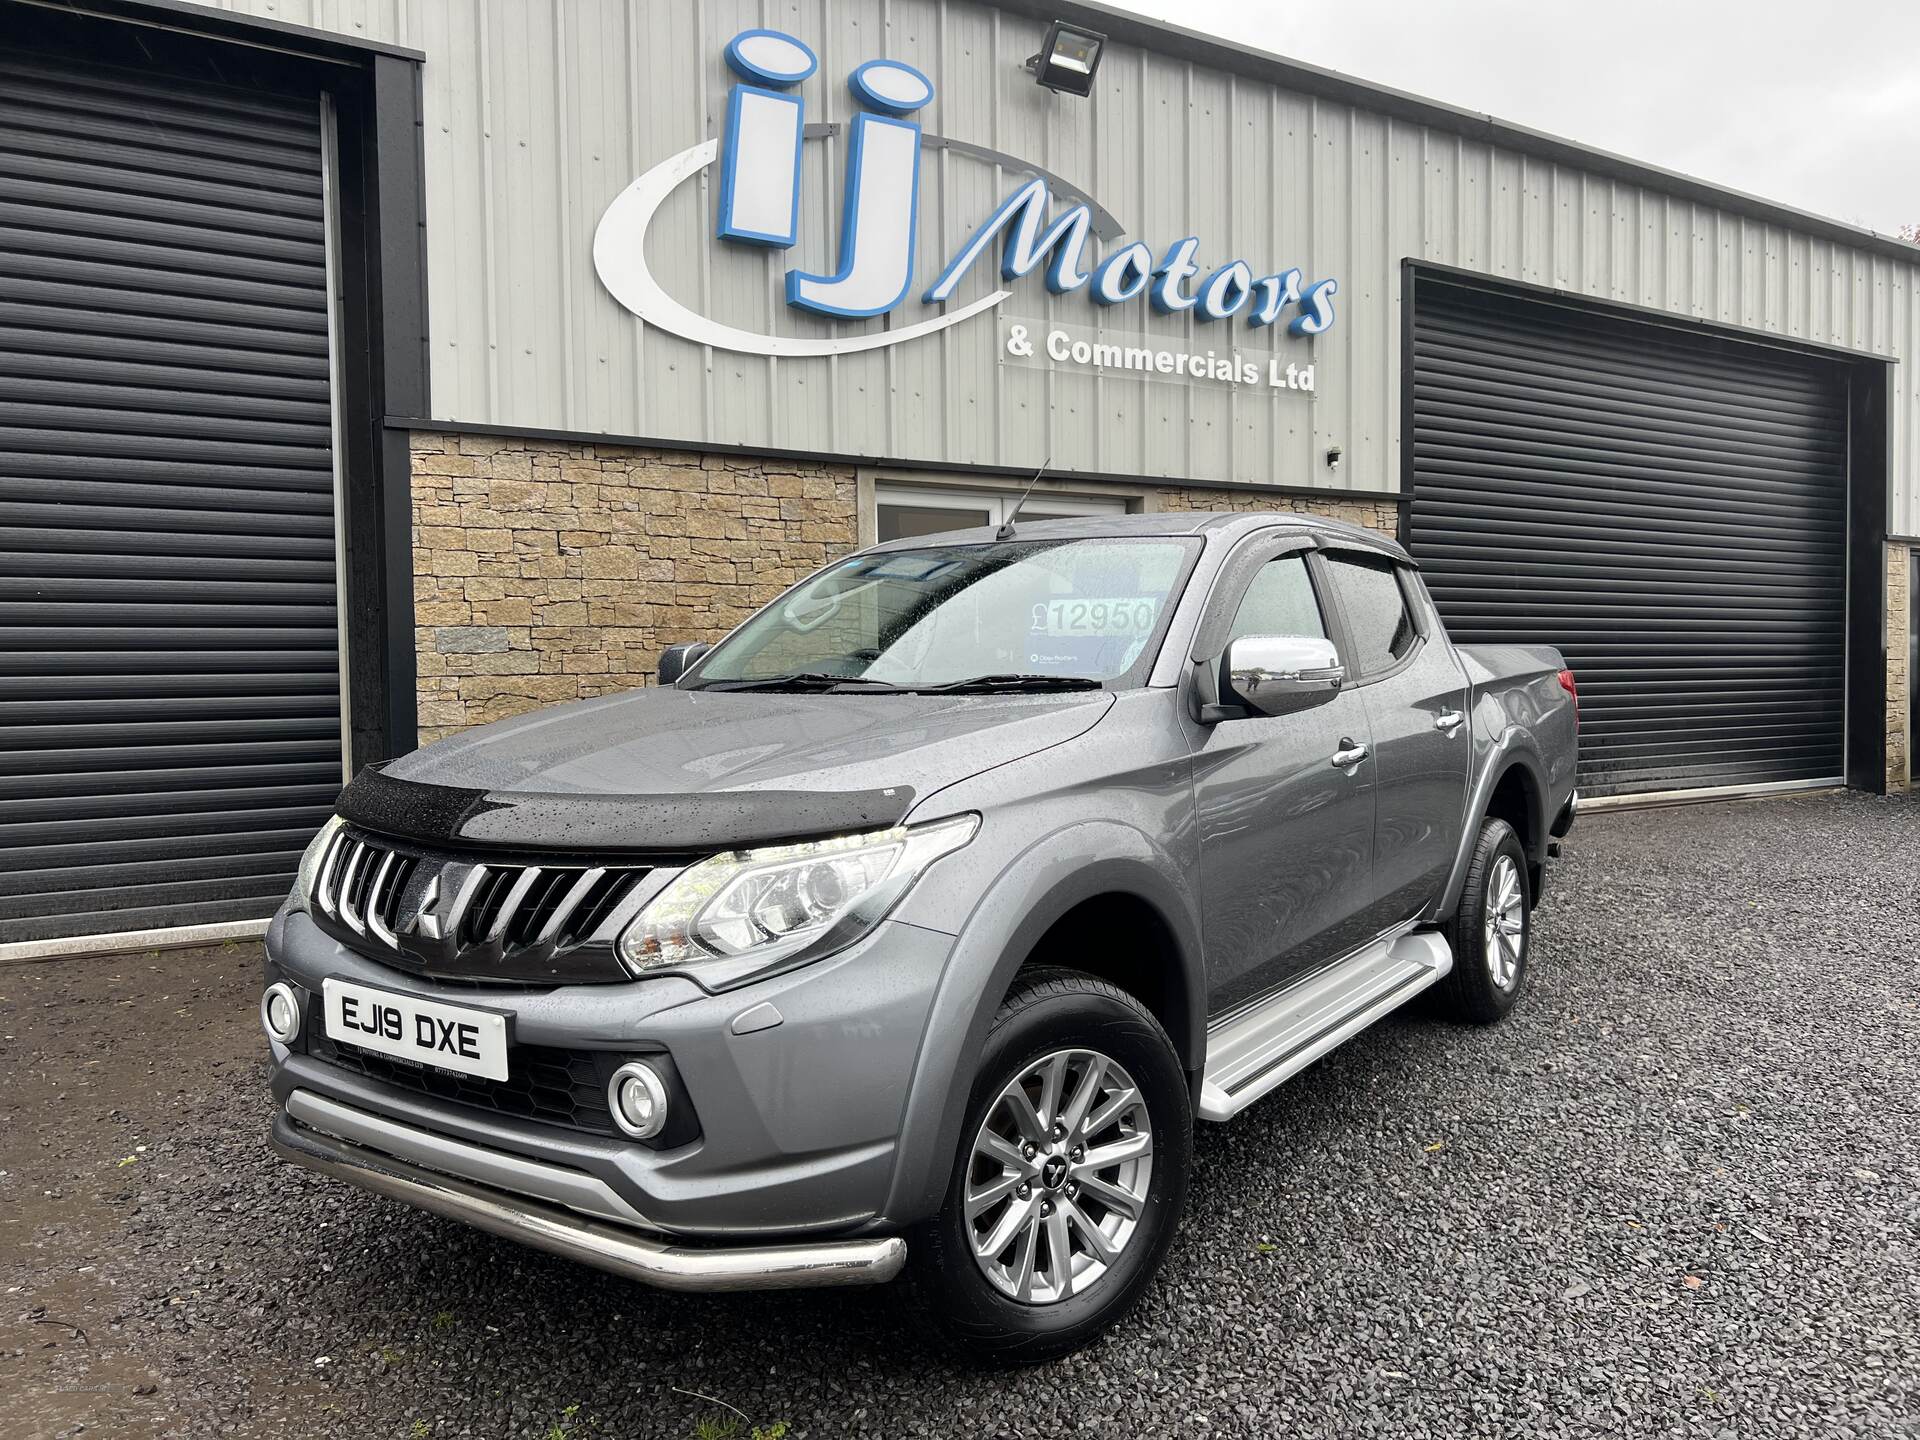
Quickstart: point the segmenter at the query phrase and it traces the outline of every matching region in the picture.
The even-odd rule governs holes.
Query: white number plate
[[[332,1040],[410,1061],[495,1080],[508,1078],[505,1016],[389,992],[329,977],[323,983],[325,1031]]]

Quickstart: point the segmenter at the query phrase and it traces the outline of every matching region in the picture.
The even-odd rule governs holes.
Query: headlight
[[[310,910],[313,887],[317,882],[321,863],[331,842],[344,821],[336,814],[328,819],[305,851],[300,861],[290,899],[293,909]]]
[[[621,958],[635,973],[688,965],[736,972],[724,978],[736,980],[817,945],[823,950],[848,944],[884,917],[927,864],[967,844],[978,826],[978,816],[968,815],[929,824],[722,854],[688,867],[650,902],[622,934],[618,947]]]

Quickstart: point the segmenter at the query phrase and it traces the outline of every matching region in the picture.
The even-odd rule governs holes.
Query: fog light
[[[301,1024],[301,1007],[294,989],[284,982],[277,982],[266,989],[261,1001],[261,1019],[264,1030],[271,1039],[283,1045],[290,1044],[299,1032]]]
[[[667,1119],[668,1095],[664,1082],[653,1068],[643,1062],[630,1062],[616,1071],[609,1084],[610,1109],[619,1128],[633,1138],[643,1140],[655,1138],[664,1128]]]

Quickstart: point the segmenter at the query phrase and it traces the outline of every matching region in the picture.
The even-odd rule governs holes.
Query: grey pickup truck
[[[261,1019],[270,1041],[274,1147],[285,1159],[384,1196],[661,1287],[700,1290],[877,1283],[907,1271],[932,1324],[962,1346],[1009,1361],[1043,1360],[1081,1346],[1135,1302],[1162,1260],[1184,1206],[1193,1120],[1224,1121],[1421,991],[1459,1021],[1498,1022],[1523,993],[1546,862],[1573,819],[1577,721],[1574,680],[1552,649],[1453,645],[1409,556],[1368,530],[1286,514],[1161,514],[1029,523],[893,541],[827,565],[710,646],[675,647],[660,658],[660,685],[477,728],[359,774],[304,857],[294,891],[269,928]]]

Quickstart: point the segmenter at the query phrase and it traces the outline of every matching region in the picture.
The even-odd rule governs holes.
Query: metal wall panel
[[[0,66],[0,943],[262,917],[283,898],[302,847],[332,808],[342,769],[320,99],[257,94],[32,56],[15,48]]]
[[[1412,546],[1451,634],[1462,643],[1546,643],[1560,648],[1579,681],[1581,706],[1580,788],[1593,796],[1718,786],[1833,781],[1845,776],[1848,395],[1843,367],[1774,348],[1712,341],[1667,327],[1604,318],[1421,275],[1414,315]]]
[[[1920,321],[1915,265],[1518,150],[1431,127],[1124,45],[1111,47],[1090,100],[1048,95],[1019,68],[1040,42],[1042,22],[963,0],[240,0],[231,7],[425,50],[434,418],[1024,468],[1051,454],[1055,469],[1328,487],[1398,488],[1401,260],[1410,257],[1876,355],[1911,357]],[[995,323],[985,318],[898,349],[836,359],[778,361],[713,352],[641,326],[598,286],[588,251],[600,212],[624,183],[663,157],[718,131],[729,79],[720,48],[739,28],[789,29],[819,52],[820,71],[802,87],[811,120],[846,121],[854,107],[844,81],[853,64],[880,55],[910,59],[937,83],[925,129],[1023,157],[1077,183],[1152,246],[1197,233],[1206,260],[1289,266],[1341,280],[1341,321],[1316,341],[1270,338],[1245,347],[1313,358],[1317,395],[1019,368],[1002,362]],[[676,295],[735,324],[799,334],[829,332],[776,301],[780,261],[713,243],[706,180],[677,192],[656,229],[654,262]],[[929,157],[921,216],[923,271],[937,266],[1015,181],[950,153]],[[1902,364],[1892,393],[1894,533],[1920,533],[1919,390]],[[800,263],[816,269],[834,252],[843,149],[837,138],[810,144]],[[1004,312],[1085,325],[1089,305],[1022,281]],[[1173,344],[1199,335],[1196,323],[1123,308],[1139,333]],[[1332,444],[1346,451],[1337,474],[1323,463]]]

